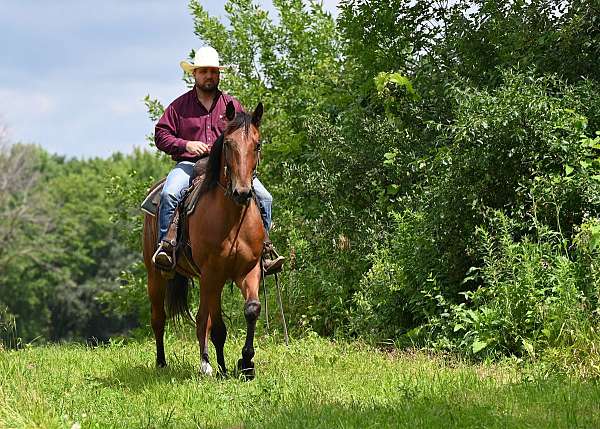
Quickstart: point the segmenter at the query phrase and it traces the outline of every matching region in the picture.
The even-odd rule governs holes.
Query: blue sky
[[[37,1],[33,0],[0,0],[0,125],[7,127],[9,141],[39,144],[50,152],[79,157],[106,156],[116,151],[129,152],[136,146],[146,147],[144,136],[153,131],[153,123],[148,119],[142,99],[147,93],[167,104],[186,90],[178,62],[186,58],[191,49],[201,45],[194,35],[187,0],[78,0]],[[224,0],[205,0],[201,2],[211,15],[224,17]],[[324,0],[325,8],[335,13],[337,0]],[[272,10],[269,0],[261,0],[267,9]]]

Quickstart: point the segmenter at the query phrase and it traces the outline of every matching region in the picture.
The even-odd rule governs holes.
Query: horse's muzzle
[[[249,204],[250,200],[252,197],[252,192],[251,188],[243,188],[241,189],[235,188],[232,193],[232,198],[236,204],[242,205],[246,205]]]

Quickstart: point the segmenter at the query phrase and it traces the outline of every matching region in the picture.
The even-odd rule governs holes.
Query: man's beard
[[[204,84],[200,85],[198,85],[199,89],[204,92],[213,92],[217,90],[218,84],[215,82],[205,82]]]

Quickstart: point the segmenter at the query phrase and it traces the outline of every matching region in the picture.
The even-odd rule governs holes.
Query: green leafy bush
[[[391,339],[398,344],[415,343],[463,351],[468,354],[534,354],[539,350],[574,345],[589,334],[597,306],[597,268],[594,221],[587,218],[598,213],[598,138],[588,136],[586,117],[576,111],[586,103],[577,96],[579,90],[554,77],[535,78],[528,74],[508,71],[503,74],[504,84],[493,90],[461,89],[460,85],[452,88],[454,121],[447,125],[430,123],[429,128],[438,131],[428,154],[416,160],[399,145],[393,147],[394,156],[385,156],[382,164],[392,164],[405,174],[394,179],[403,191],[389,207],[405,206],[385,241],[372,247],[371,267],[363,277],[353,297],[354,308],[351,332],[378,340]],[[406,172],[415,172],[412,181],[406,181]]]
[[[491,226],[478,228],[478,252],[483,259],[483,264],[476,272],[481,282],[480,286],[472,292],[464,292],[465,303],[452,307],[452,331],[460,337],[460,346],[470,347],[473,353],[485,352],[500,354],[534,355],[536,351],[550,347],[571,346],[583,335],[587,334],[592,314],[584,294],[578,286],[578,263],[572,260],[565,254],[560,235],[540,226],[535,237],[526,236],[515,242],[516,224],[498,211],[490,221]]]

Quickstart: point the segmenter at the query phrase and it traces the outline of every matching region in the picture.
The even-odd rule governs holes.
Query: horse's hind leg
[[[148,275],[148,281],[147,288],[149,300],[151,304],[151,323],[156,342],[156,363],[157,367],[162,367],[166,366],[166,362],[164,350],[164,344],[163,340],[166,317],[164,306],[166,287],[166,281],[151,261],[157,241],[157,228],[156,219],[146,214],[144,221],[143,238],[143,250],[144,262]]]
[[[244,313],[247,324],[247,330],[245,343],[242,349],[242,358],[238,362],[237,368],[247,380],[253,379],[255,375],[254,364],[252,360],[255,354],[253,345],[256,325],[256,322],[260,314],[261,306],[258,296],[260,279],[260,267],[258,264],[246,277],[241,283],[240,287],[245,298]]]
[[[196,331],[200,349],[201,365],[200,369],[202,374],[207,375],[212,375],[212,368],[209,362],[208,347],[208,338],[209,332],[212,332],[212,326],[216,320],[218,325],[217,329],[217,337],[221,339],[220,330],[223,327],[219,325],[220,316],[217,317],[216,309],[220,302],[221,292],[224,282],[214,277],[209,270],[202,270],[203,276],[200,286],[200,303],[196,319]],[[224,358],[219,363],[224,365]]]
[[[226,326],[222,317],[221,300],[221,296],[222,288],[218,291],[218,295],[215,302],[214,302],[210,312],[210,317],[212,324],[210,332],[211,332],[211,340],[215,348],[217,360],[220,372],[224,377],[227,373],[224,356],[224,346],[227,335]]]
[[[156,344],[156,367],[166,367],[166,362],[164,348],[164,332],[166,316],[164,305],[166,286],[166,280],[161,276],[157,270],[149,270],[148,275],[148,294],[151,305],[151,325],[155,336]]]

